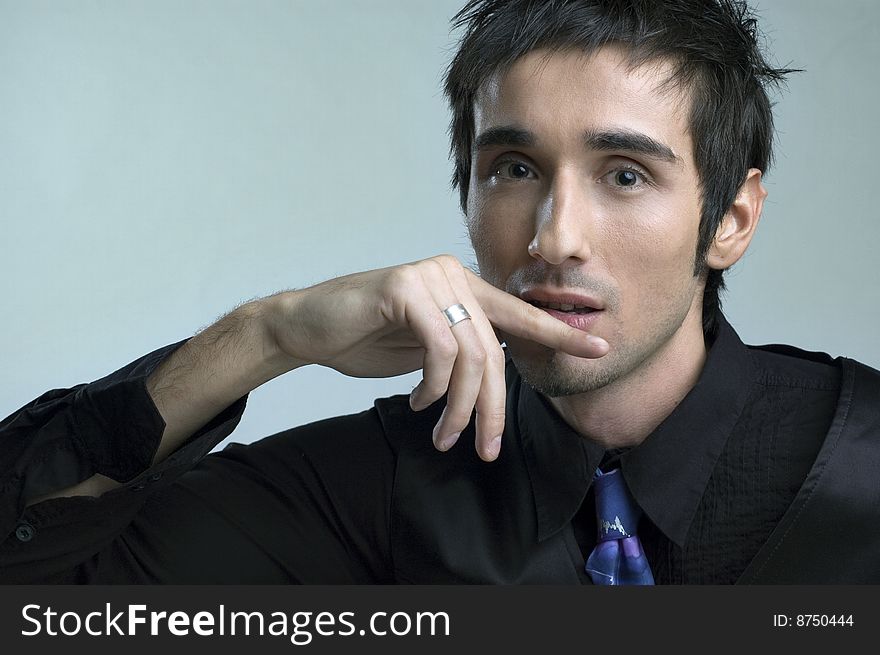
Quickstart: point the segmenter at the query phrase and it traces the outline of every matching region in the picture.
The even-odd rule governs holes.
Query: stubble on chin
[[[512,359],[520,375],[525,382],[545,396],[552,398],[575,395],[597,390],[608,385],[618,377],[615,353],[610,353],[599,360],[591,360],[573,357],[546,347],[534,348],[535,343],[525,352],[519,352],[517,347],[508,343]]]

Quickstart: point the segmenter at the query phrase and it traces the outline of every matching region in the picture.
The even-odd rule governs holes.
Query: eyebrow
[[[533,146],[537,143],[537,139],[532,132],[515,126],[500,126],[488,129],[481,133],[476,137],[474,145],[476,150],[481,150],[493,147],[504,146]]]
[[[600,131],[586,131],[583,136],[583,144],[589,149],[601,151],[615,151],[628,152],[675,164],[680,163],[680,159],[669,146],[643,133],[622,129]],[[538,144],[538,138],[531,131],[512,125],[491,127],[476,137],[474,144],[477,151],[495,147],[532,147]]]
[[[680,158],[665,144],[643,133],[626,130],[614,130],[610,131],[596,132],[589,131],[584,134],[584,143],[588,148],[601,151],[624,151],[671,163],[680,163]]]

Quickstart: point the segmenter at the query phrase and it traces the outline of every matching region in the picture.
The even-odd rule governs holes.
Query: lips
[[[576,292],[570,292],[535,288],[527,290],[519,295],[522,300],[539,308],[555,318],[577,329],[589,332],[604,308],[604,304],[596,298]]]
[[[604,309],[603,303],[594,297],[575,292],[569,292],[535,288],[522,292],[519,297],[526,302],[543,309],[549,309],[566,312],[585,313]]]
[[[565,312],[583,314],[598,311],[596,308],[585,305],[580,305],[564,303],[549,302],[535,301],[531,301],[530,304],[543,309],[550,309]]]

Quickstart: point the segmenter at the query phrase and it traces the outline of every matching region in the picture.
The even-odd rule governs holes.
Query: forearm
[[[270,314],[277,305],[277,296],[244,304],[196,335],[164,361],[147,379],[147,389],[166,425],[153,462],[159,462],[173,452],[204,424],[239,398],[272,379],[303,364],[279,351],[270,329]]]
[[[165,359],[146,379],[145,387],[165,425],[163,432],[152,461],[153,465],[164,460],[213,418],[240,398],[270,379],[304,364],[280,353],[268,327],[269,313],[279,305],[277,296],[242,305],[190,339]],[[74,485],[27,499],[27,505],[33,505],[51,498],[78,496],[98,496],[119,486],[119,482],[104,475],[96,474]]]

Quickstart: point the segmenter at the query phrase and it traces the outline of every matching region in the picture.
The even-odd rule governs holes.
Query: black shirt
[[[805,353],[787,347],[747,348],[723,319],[697,384],[670,415],[639,447],[609,451],[577,435],[536,391],[523,382],[508,360],[507,420],[500,458],[488,464],[475,455],[472,425],[447,454],[434,450],[430,434],[444,403],[413,414],[404,395],[381,399],[369,410],[292,429],[249,445],[232,444],[219,453],[205,454],[232,432],[244,410],[245,398],[224,411],[164,462],[148,468],[164,426],[145,389],[145,377],[180,344],[163,348],[90,385],[50,392],[0,423],[0,579],[6,582],[331,583],[590,583],[582,567],[597,535],[590,478],[598,465],[619,466],[644,515],[638,530],[658,584],[734,584],[773,530],[801,487],[829,428],[840,389],[840,366],[826,355]],[[27,500],[86,478],[96,471],[128,483],[100,498],[63,498],[24,507]]]

